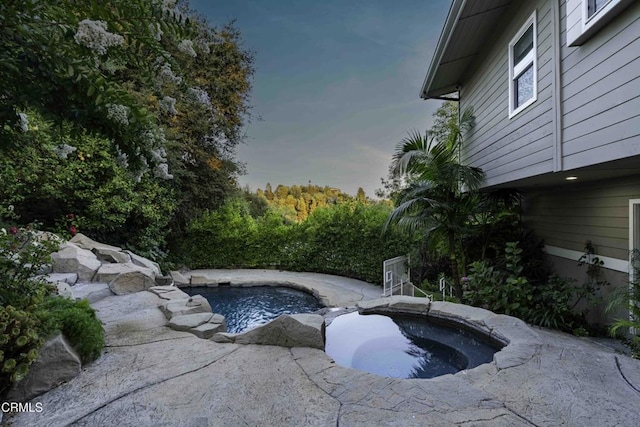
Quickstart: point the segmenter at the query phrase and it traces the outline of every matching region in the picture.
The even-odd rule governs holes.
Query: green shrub
[[[98,358],[104,345],[104,332],[101,324],[87,300],[74,301],[56,296],[49,296],[39,306],[36,314],[41,322],[41,334],[46,337],[58,332],[62,332],[79,354],[83,363],[87,363]]]
[[[88,131],[71,132],[71,122],[63,122],[55,126],[35,111],[29,111],[29,121],[33,128],[28,132],[14,132],[1,148],[0,163],[3,178],[0,182],[0,205],[11,205],[16,216],[24,223],[38,221],[44,229],[55,231],[69,239],[74,231],[79,231],[101,242],[126,247],[143,256],[158,256],[168,230],[168,224],[175,210],[175,200],[169,184],[153,177],[151,173],[147,173],[137,182],[129,171],[118,163],[118,153],[110,139]],[[64,145],[74,149],[61,155],[60,147]]]
[[[12,306],[19,309],[24,309],[39,302],[42,298],[52,287],[42,279],[36,277],[43,269],[50,259],[50,254],[56,251],[58,246],[55,241],[46,239],[35,230],[32,225],[25,228],[12,227],[0,230],[0,306]]]
[[[609,313],[618,308],[622,308],[630,313],[629,318],[616,319],[610,327],[610,334],[614,337],[621,337],[630,345],[634,358],[640,358],[640,254],[640,250],[634,249],[629,256],[631,260],[630,265],[632,271],[631,280],[628,287],[620,287],[617,291],[613,293],[610,300],[607,305],[606,310]]]
[[[486,308],[497,313],[503,313],[517,317],[527,322],[541,326],[558,329],[570,332],[579,327],[583,320],[582,316],[571,311],[575,306],[575,301],[580,299],[584,292],[584,288],[573,286],[572,279],[563,278],[552,274],[546,280],[538,281],[531,281],[523,275],[524,270],[521,250],[516,242],[511,242],[506,245],[504,259],[496,261],[495,265],[491,265],[487,261],[475,262],[470,265],[470,271],[468,283],[469,289],[465,297],[468,303]]]
[[[28,312],[16,309],[12,306],[0,306],[0,395],[13,384],[24,378],[28,372],[30,366],[37,358],[39,349],[43,342],[37,332],[38,320]]]
[[[256,220],[252,216],[245,200],[232,200],[215,212],[208,212],[191,222],[177,253],[179,257],[176,261],[194,268],[226,268],[249,267],[274,268],[335,274],[359,279],[372,283],[382,284],[382,264],[385,259],[408,253],[407,237],[393,230],[383,234],[383,226],[390,211],[389,207],[381,205],[347,204],[329,206],[315,211],[302,224],[288,223],[273,210]]]

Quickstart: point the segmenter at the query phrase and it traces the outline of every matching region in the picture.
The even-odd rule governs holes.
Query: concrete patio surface
[[[162,302],[154,293],[144,291],[127,295],[105,297],[93,303],[105,328],[107,345],[102,356],[83,370],[75,379],[33,400],[42,404],[42,412],[21,413],[4,419],[5,425],[18,426],[323,426],[447,426],[635,426],[640,425],[640,362],[587,339],[529,326],[517,319],[470,307],[447,303],[435,304],[433,310],[444,314],[454,313],[509,338],[510,344],[489,363],[473,369],[432,379],[392,379],[338,366],[320,349],[249,345],[221,344],[169,329],[158,307]],[[293,284],[308,289],[337,306],[347,306],[380,298],[381,289],[355,280],[326,275],[258,270],[201,270],[191,272],[191,276],[202,276],[214,283],[246,283],[264,281]]]

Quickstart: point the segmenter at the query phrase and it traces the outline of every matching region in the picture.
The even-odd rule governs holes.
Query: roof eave
[[[452,35],[459,20],[460,15],[464,8],[466,0],[453,0],[446,20],[432,59],[419,96],[424,99],[430,99],[448,94],[458,90],[454,87],[450,92],[445,92],[441,89],[435,92],[430,89],[443,56],[450,41]]]

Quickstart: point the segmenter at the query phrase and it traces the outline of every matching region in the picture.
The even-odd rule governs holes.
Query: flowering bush
[[[15,226],[9,228],[8,232],[4,229],[0,230],[0,306],[13,306],[18,309],[24,309],[38,303],[51,287],[42,279],[37,278],[49,261],[51,253],[56,251],[59,243],[53,237],[39,232],[32,226],[19,229]]]

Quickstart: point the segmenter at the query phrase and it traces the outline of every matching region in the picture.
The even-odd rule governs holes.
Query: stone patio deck
[[[103,355],[73,380],[33,400],[42,404],[43,412],[22,413],[3,421],[12,426],[59,426],[64,425],[113,426],[437,426],[460,425],[489,426],[636,426],[640,424],[640,362],[589,340],[553,331],[529,327],[517,319],[455,304],[434,304],[433,310],[459,315],[506,334],[511,341],[510,353],[497,353],[494,362],[466,371],[431,379],[401,379],[385,378],[336,365],[323,351],[315,349],[216,343],[165,327],[166,319],[158,308],[161,302],[155,294],[145,291],[134,294],[105,297],[93,304],[105,326],[107,345]],[[259,281],[275,281],[312,289],[325,301],[341,307],[380,297],[380,288],[350,279],[325,275],[257,270],[200,270],[190,274],[221,282],[244,283]]]

